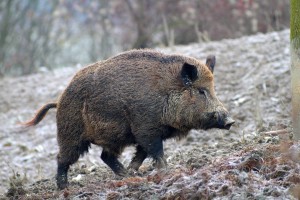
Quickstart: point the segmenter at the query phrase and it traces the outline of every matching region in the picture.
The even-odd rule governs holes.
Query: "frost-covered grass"
[[[89,153],[71,168],[69,190],[57,191],[54,178],[56,171],[56,154],[58,150],[56,139],[55,110],[51,111],[39,125],[33,128],[24,129],[15,124],[31,118],[37,109],[45,103],[56,100],[78,68],[63,68],[52,71],[45,71],[24,77],[16,78],[7,78],[0,80],[0,121],[2,122],[0,130],[0,164],[2,168],[0,175],[0,192],[4,193],[10,186],[9,178],[18,173],[22,178],[26,173],[27,181],[22,187],[26,192],[28,198],[54,199],[67,197],[77,199],[81,198],[140,199],[192,199],[252,199],[258,198],[272,199],[276,198],[291,199],[290,190],[297,194],[297,186],[300,182],[299,171],[299,164],[293,160],[289,153],[298,151],[296,145],[290,150],[293,143],[290,139],[291,133],[291,106],[290,79],[289,30],[284,31],[262,34],[231,40],[225,40],[214,42],[181,46],[159,50],[168,53],[179,53],[195,57],[204,61],[207,55],[214,54],[217,58],[217,65],[215,69],[215,83],[217,95],[227,108],[236,122],[230,131],[211,130],[207,131],[191,131],[188,137],[180,141],[170,140],[165,143],[165,152],[168,163],[168,169],[158,171],[151,168],[151,160],[147,160],[142,166],[136,176],[130,177],[120,180],[115,177],[110,170],[100,159],[101,147],[93,146]],[[127,166],[133,153],[133,148],[128,148],[119,159]]]

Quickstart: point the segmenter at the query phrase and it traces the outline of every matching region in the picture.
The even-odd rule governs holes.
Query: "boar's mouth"
[[[205,130],[214,128],[223,129],[229,130],[231,127],[235,122],[233,119],[226,114],[216,113],[210,113],[210,116],[208,122],[203,125],[203,129]]]
[[[224,126],[223,126],[225,130],[226,128],[228,131],[235,122],[231,117],[227,117],[225,121]]]

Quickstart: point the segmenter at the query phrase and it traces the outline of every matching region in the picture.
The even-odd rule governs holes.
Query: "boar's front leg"
[[[104,162],[105,163],[111,168],[114,173],[120,176],[125,176],[127,175],[127,171],[126,170],[120,162],[118,161],[117,156],[104,149],[103,150],[101,156],[101,158]]]
[[[155,162],[154,164],[156,168],[161,168],[166,167],[167,164],[165,158],[164,160],[163,142],[162,138],[155,134],[151,134],[147,133],[149,134],[139,134],[136,138],[137,143],[138,143],[147,154],[149,156],[153,158]]]
[[[137,145],[136,150],[135,156],[133,158],[131,162],[128,167],[128,169],[131,169],[138,170],[139,168],[142,164],[144,160],[145,160],[147,156],[147,152],[145,151],[144,150],[140,145]]]

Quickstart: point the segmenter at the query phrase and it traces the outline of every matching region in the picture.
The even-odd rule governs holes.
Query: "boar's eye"
[[[206,90],[204,89],[199,89],[199,93],[202,95],[205,95],[206,97]]]

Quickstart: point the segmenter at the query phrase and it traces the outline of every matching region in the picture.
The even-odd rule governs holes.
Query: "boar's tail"
[[[33,126],[39,123],[44,117],[48,111],[48,110],[52,108],[56,108],[57,107],[57,103],[49,103],[40,108],[34,117],[34,118],[27,122],[21,124],[28,127],[30,126]]]

